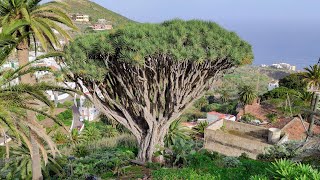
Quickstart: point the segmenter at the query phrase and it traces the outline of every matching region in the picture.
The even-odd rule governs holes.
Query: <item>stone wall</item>
[[[239,156],[243,153],[249,154],[249,157],[255,159],[257,155],[263,153],[267,147],[272,145],[265,143],[267,142],[268,130],[264,128],[259,127],[242,123],[223,120],[225,121],[218,121],[210,125],[205,131],[205,140],[204,147],[209,150],[215,151],[229,156]],[[239,135],[230,133],[231,131],[239,132]]]
[[[265,139],[263,140],[267,141],[268,135],[268,129],[265,129],[267,128],[257,126],[244,123],[238,122],[228,121],[224,121],[225,129],[229,130],[238,131],[246,134],[253,137],[258,138]]]

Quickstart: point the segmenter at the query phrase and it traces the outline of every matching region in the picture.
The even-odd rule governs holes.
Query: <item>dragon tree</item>
[[[65,49],[66,55],[65,61],[69,78],[76,82],[80,87],[88,90],[87,96],[104,115],[117,121],[126,127],[136,138],[139,145],[138,159],[143,162],[152,161],[153,155],[157,145],[162,146],[164,138],[171,123],[181,115],[195,100],[204,95],[207,90],[214,85],[214,81],[229,69],[238,66],[251,63],[253,58],[252,49],[250,45],[238,37],[235,33],[225,30],[215,23],[195,20],[191,21],[174,20],[158,24],[133,24],[121,29],[103,33],[93,34],[78,38]]]

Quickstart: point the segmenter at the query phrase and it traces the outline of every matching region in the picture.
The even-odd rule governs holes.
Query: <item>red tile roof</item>
[[[293,120],[288,123],[288,124],[283,127],[282,131],[286,133],[289,137],[289,140],[302,140],[306,138],[306,132],[303,125],[302,124],[301,120],[298,118],[294,118]],[[320,134],[320,126],[314,125],[313,129],[313,133],[316,134]],[[309,123],[305,122],[304,123],[304,124],[307,130],[309,127]]]

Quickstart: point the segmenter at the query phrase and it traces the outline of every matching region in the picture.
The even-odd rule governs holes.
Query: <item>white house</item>
[[[76,14],[74,18],[75,21],[80,22],[89,22],[90,20],[90,16],[88,15],[80,14]]]
[[[86,97],[84,96],[80,96],[80,104],[79,108],[80,114],[81,115],[83,119],[90,121],[92,121],[98,118],[100,114],[100,113],[95,107],[93,104],[90,104],[90,105],[88,108],[85,103],[86,99]]]
[[[268,86],[268,91],[270,91],[274,89],[279,87],[279,81],[273,81],[269,83]]]

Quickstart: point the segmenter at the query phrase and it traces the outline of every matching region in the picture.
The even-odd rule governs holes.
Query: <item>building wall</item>
[[[268,129],[266,129],[266,128],[253,125],[239,122],[227,121],[225,119],[224,124],[226,129],[235,131],[239,131],[243,133],[245,133],[251,136],[258,138],[266,139],[267,141],[268,135]]]
[[[242,123],[224,120],[225,121],[218,121],[210,125],[205,131],[205,139],[204,148],[224,154],[230,156],[239,156],[243,153],[249,154],[249,157],[255,159],[257,155],[263,153],[267,147],[272,146],[264,142],[264,139],[267,140],[268,130],[264,128],[254,126]],[[228,131],[238,131],[242,133],[246,133],[248,135],[252,136],[252,138],[247,138],[232,134],[228,133]],[[223,130],[220,129],[223,127]]]

